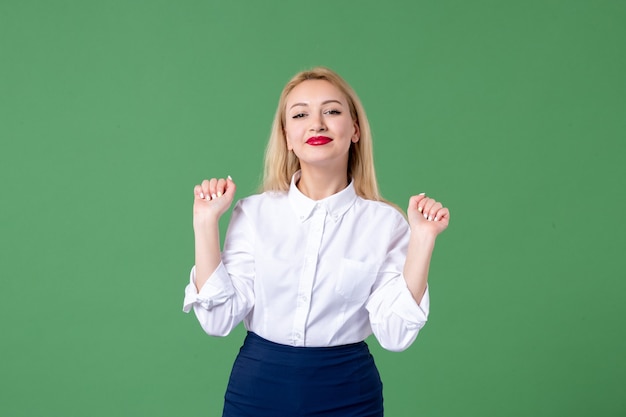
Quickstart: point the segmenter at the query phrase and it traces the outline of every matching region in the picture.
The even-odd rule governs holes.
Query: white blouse
[[[242,320],[247,329],[270,341],[293,346],[333,346],[360,342],[373,333],[384,348],[394,351],[404,350],[412,343],[427,320],[429,309],[429,295],[427,290],[419,306],[414,300],[402,275],[409,237],[408,223],[396,209],[384,203],[364,199],[356,195],[352,184],[338,193],[319,201],[310,200],[296,188],[297,172],[288,192],[267,192],[240,200],[234,208],[224,244],[222,261],[198,293],[195,286],[195,266],[191,271],[190,282],[185,289],[183,312],[189,312],[192,307],[203,329],[210,335],[225,336]]]

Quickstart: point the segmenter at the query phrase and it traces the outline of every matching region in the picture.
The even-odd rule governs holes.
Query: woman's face
[[[288,95],[286,101],[286,109],[285,132],[288,149],[293,151],[298,158],[303,169],[306,165],[322,167],[347,168],[349,150],[351,143],[359,141],[359,131],[357,123],[352,119],[347,99],[339,89],[326,80],[306,80],[296,86]]]

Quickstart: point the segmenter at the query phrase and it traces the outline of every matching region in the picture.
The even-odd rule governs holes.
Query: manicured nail
[[[429,221],[431,221],[432,220],[432,216],[429,215],[427,219]]]
[[[203,199],[204,199],[204,195],[202,191],[200,194],[200,198]]]
[[[424,218],[427,219],[428,219],[428,216],[425,212],[424,214]]]
[[[227,178],[228,180],[232,180],[232,178],[229,174]]]
[[[418,195],[422,196],[420,195],[425,195],[425,193],[423,192]]]
[[[217,197],[221,197],[222,195],[221,191],[220,193],[219,191],[217,194]]]
[[[436,216],[435,215],[434,221],[438,221],[438,217]]]
[[[423,208],[418,206],[418,211],[421,213],[423,209]]]
[[[212,199],[216,199],[217,197],[218,196],[214,193],[212,194],[211,195]]]

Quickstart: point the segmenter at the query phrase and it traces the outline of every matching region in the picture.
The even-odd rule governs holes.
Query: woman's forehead
[[[345,105],[347,102],[346,98],[340,89],[328,81],[326,80],[305,80],[293,88],[286,98],[286,103],[288,108],[298,104],[306,105],[316,103],[321,103],[329,101],[335,101]]]

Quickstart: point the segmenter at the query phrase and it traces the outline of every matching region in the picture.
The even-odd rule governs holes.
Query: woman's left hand
[[[435,237],[440,233],[446,229],[449,223],[450,214],[448,209],[439,202],[429,197],[422,193],[410,198],[407,210],[407,215],[410,227],[412,232],[421,233],[425,233]]]

